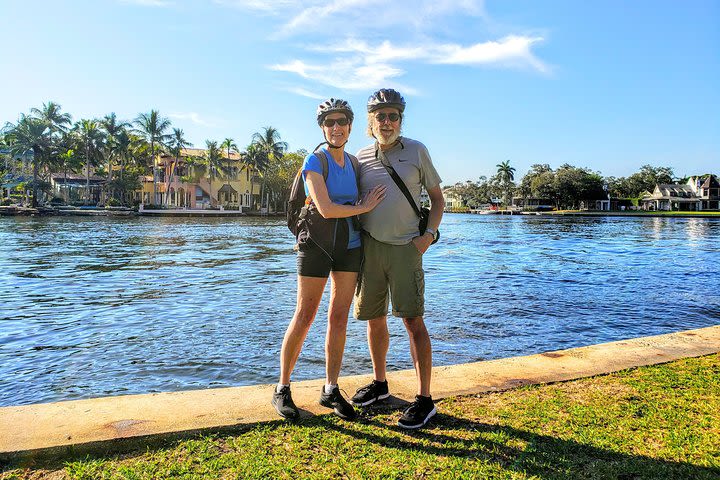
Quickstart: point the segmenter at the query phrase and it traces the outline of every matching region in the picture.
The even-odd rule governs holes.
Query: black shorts
[[[331,271],[360,272],[363,255],[362,247],[347,249],[335,249],[332,261],[327,254],[311,240],[308,241],[300,246],[297,256],[297,265],[298,275],[303,276],[327,278]]]

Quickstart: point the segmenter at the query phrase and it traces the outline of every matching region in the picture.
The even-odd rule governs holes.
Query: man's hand
[[[432,234],[426,232],[426,233],[420,236],[413,238],[412,241],[417,249],[421,254],[424,254],[433,242],[434,238]]]

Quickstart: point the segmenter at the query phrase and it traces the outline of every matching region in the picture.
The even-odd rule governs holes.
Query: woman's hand
[[[363,207],[363,213],[369,212],[374,208],[385,198],[386,190],[386,185],[378,185],[368,192],[366,194],[360,201],[358,204]]]

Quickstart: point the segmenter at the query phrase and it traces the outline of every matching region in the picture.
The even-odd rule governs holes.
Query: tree
[[[227,163],[226,169],[230,174],[231,158],[231,153],[239,153],[238,148],[236,144],[232,138],[225,138],[223,142],[220,144],[220,148],[226,151],[226,155]],[[233,175],[236,176],[238,172],[233,172]]]
[[[267,171],[267,187],[270,193],[270,200],[275,211],[284,210],[290,193],[290,189],[299,169],[300,169],[307,154],[305,150],[298,151],[284,154],[282,158],[272,164]]]
[[[135,131],[144,138],[150,145],[150,155],[152,163],[153,185],[153,203],[158,205],[156,158],[159,150],[163,148],[170,136],[165,133],[171,125],[170,120],[161,116],[157,110],[152,110],[148,113],[142,113],[136,118],[135,123],[138,127]]]
[[[45,157],[44,156],[49,149],[52,141],[50,134],[50,129],[45,121],[22,114],[17,124],[10,127],[7,136],[9,140],[11,154],[23,156],[31,151],[33,155],[33,176],[32,189],[33,193],[32,206],[37,208],[38,202],[38,179],[40,167]]]
[[[287,142],[282,141],[279,133],[273,126],[269,126],[264,128],[263,132],[258,132],[253,134],[252,141],[262,153],[266,162],[262,167],[258,169],[263,179],[261,190],[261,196],[260,203],[262,207],[264,201],[265,179],[265,174],[267,169],[273,161],[280,160],[288,148]]]
[[[254,187],[255,171],[263,171],[267,169],[268,163],[267,157],[266,157],[264,152],[255,144],[251,143],[247,148],[245,153],[242,155],[244,166],[245,164],[250,172],[250,192],[251,198],[253,198],[254,192]]]
[[[32,108],[31,113],[34,117],[44,122],[50,131],[51,136],[60,133],[67,132],[72,121],[71,115],[67,113],[61,113],[61,105],[60,105],[50,101],[47,104],[43,103],[42,109]]]
[[[103,135],[100,129],[100,123],[96,120],[83,119],[76,123],[74,128],[79,142],[85,155],[85,165],[86,183],[85,202],[89,204],[90,198],[90,187],[89,183],[90,171],[91,166],[96,166],[100,164],[100,155],[103,139]]]
[[[206,140],[206,147],[205,158],[207,166],[207,170],[206,170],[209,180],[209,194],[212,199],[212,181],[216,178],[227,174],[223,157],[217,141]]]
[[[174,159],[168,176],[166,180],[166,187],[165,189],[166,193],[165,204],[169,206],[169,187],[172,182],[179,159],[182,152],[185,148],[192,146],[192,144],[185,139],[183,130],[175,128],[168,144],[169,151],[173,155]]]
[[[526,198],[534,196],[532,184],[535,179],[541,175],[548,172],[552,172],[551,167],[547,164],[533,164],[527,174],[522,179],[518,188],[519,194]]]
[[[100,124],[105,134],[105,142],[103,152],[107,162],[108,172],[107,183],[109,192],[111,192],[111,197],[114,197],[114,191],[108,186],[112,185],[113,175],[113,164],[117,155],[118,145],[118,136],[129,127],[131,123],[117,120],[116,114],[113,112],[101,119]]]
[[[503,193],[503,201],[507,206],[508,200],[508,195],[511,193],[515,186],[513,180],[514,182],[514,176],[515,168],[510,166],[509,159],[497,165],[497,178],[501,185]]]

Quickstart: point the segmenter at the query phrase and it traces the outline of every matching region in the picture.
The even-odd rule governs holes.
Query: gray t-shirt
[[[387,186],[387,192],[383,201],[371,211],[359,217],[363,227],[375,240],[394,245],[405,245],[419,234],[419,218],[402,192],[388,173],[381,161],[383,155],[405,183],[419,207],[422,186],[427,190],[437,187],[442,181],[433,165],[427,148],[420,142],[404,137],[400,137],[400,142],[391,149],[381,153],[375,144],[362,148],[357,154],[360,166],[360,198],[374,187],[381,184]]]

